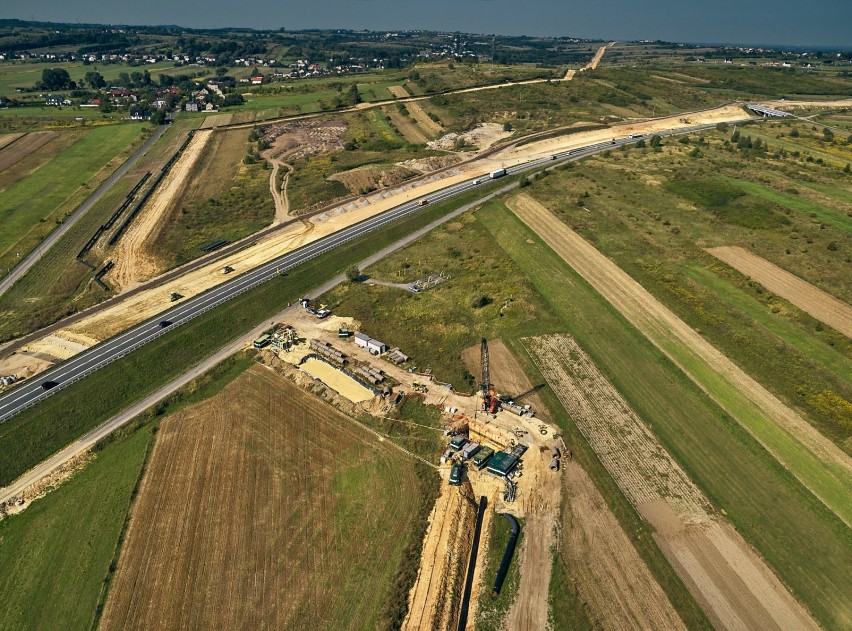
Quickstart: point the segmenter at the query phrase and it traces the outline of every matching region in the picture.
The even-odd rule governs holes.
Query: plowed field
[[[846,303],[766,260],[740,247],[712,247],[708,252],[730,266],[764,286],[768,290],[785,299],[802,310],[848,337],[852,338],[852,308]]]
[[[418,503],[417,482],[411,460],[384,445],[334,410],[266,368],[254,366],[214,397],[163,421],[136,503],[100,626],[104,629],[353,629],[374,628],[394,579]]]
[[[662,550],[716,627],[726,629],[817,629],[818,625],[789,593],[765,563],[726,521],[712,514],[709,502],[572,337],[565,335],[551,335],[525,340],[537,365],[569,414],[625,495],[656,530],[655,537]]]
[[[567,263],[644,335],[676,364],[717,404],[734,418],[784,466],[826,505],[848,524],[852,521],[852,506],[848,501],[848,490],[852,484],[852,460],[827,438],[709,343],[615,264],[529,195],[522,194],[510,199],[507,205]]]

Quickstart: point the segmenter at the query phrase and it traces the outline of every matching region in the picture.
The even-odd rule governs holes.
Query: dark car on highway
[[[50,380],[42,383],[41,385],[44,390],[49,390],[59,385],[59,383],[55,381]]]

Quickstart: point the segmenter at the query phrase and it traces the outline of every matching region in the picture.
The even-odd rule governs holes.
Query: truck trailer
[[[497,179],[506,175],[507,173],[506,167],[492,171],[490,174],[491,179]]]

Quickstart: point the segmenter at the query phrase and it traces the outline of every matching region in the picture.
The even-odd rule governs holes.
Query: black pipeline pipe
[[[481,528],[487,503],[487,498],[481,495],[478,509],[472,546],[467,572],[467,576],[460,608],[460,615],[457,630],[462,631],[466,628],[474,574],[477,558]]]
[[[508,520],[512,526],[512,532],[510,536],[500,565],[496,576],[492,593],[492,597],[495,598],[499,595],[501,589],[510,565],[517,540],[520,531],[520,527],[516,519],[513,515],[506,513],[499,514]]]

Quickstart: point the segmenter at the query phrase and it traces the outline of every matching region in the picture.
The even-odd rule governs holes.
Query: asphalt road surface
[[[95,346],[22,383],[0,397],[0,423],[63,388],[162,335],[168,334],[193,318],[292,268],[358,237],[365,235],[422,209],[421,200],[415,200],[403,204],[270,261],[203,293],[180,302],[155,318],[142,323]],[[563,162],[577,159],[624,144],[634,143],[637,139],[629,137],[592,145],[532,161],[507,169],[507,176],[531,170],[557,166]],[[461,182],[429,195],[429,204],[434,204],[475,188],[489,178],[478,178]],[[713,127],[713,125],[702,125],[659,134],[663,136],[688,133]]]

